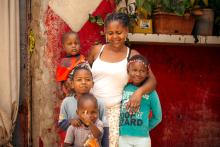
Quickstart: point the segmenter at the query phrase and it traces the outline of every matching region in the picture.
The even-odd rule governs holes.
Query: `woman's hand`
[[[132,114],[137,113],[135,112],[139,111],[141,99],[142,99],[142,94],[143,96],[142,92],[141,92],[138,90],[136,90],[131,96],[129,100],[126,105],[126,108],[129,113]]]
[[[71,125],[75,127],[80,127],[81,125],[81,121],[78,119],[71,119],[70,122]]]

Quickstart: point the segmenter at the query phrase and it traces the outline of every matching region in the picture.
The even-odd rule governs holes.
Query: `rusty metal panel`
[[[18,115],[17,117],[15,129],[13,135],[13,145],[15,146],[24,147],[31,146],[31,85],[30,64],[30,54],[28,51],[28,36],[29,28],[31,20],[31,1],[27,0],[21,0],[19,1],[20,31],[20,81],[20,85],[19,106]]]

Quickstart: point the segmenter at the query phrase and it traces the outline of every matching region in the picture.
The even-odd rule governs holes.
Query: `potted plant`
[[[194,8],[200,9],[202,13],[197,17],[196,22],[195,29],[195,33],[196,35],[200,35],[209,36],[213,34],[213,28],[215,24],[215,27],[218,27],[218,21],[220,14],[219,16],[220,6],[220,1],[218,0],[194,0],[193,2]]]
[[[152,33],[152,22],[151,15],[155,5],[156,0],[135,0],[131,1],[125,0],[116,0],[117,10],[117,11],[127,13],[130,18],[131,23],[130,24],[130,32],[135,33]]]
[[[192,32],[194,25],[195,21],[195,17],[192,14],[192,4],[191,0],[158,0],[156,6],[156,10],[154,11],[153,18],[154,22],[153,20],[154,31],[155,33],[164,34],[185,34],[190,35]]]

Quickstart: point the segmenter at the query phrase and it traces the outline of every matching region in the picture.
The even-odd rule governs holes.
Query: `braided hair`
[[[146,68],[149,68],[149,64],[150,64],[148,60],[143,56],[139,54],[137,55],[135,55],[128,59],[128,68],[130,64],[135,62],[139,62],[143,63]]]
[[[130,22],[128,15],[124,13],[120,12],[115,12],[108,14],[105,19],[104,24],[106,28],[108,26],[110,22],[115,21],[119,21],[124,27],[128,27]]]
[[[91,75],[92,76],[91,68],[90,67],[88,63],[86,62],[82,63],[81,63],[76,66],[71,72],[69,75],[70,80],[73,80],[75,75],[77,71],[81,70],[85,70],[89,72]]]

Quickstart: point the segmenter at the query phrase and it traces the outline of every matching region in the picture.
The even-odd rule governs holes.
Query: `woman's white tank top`
[[[127,83],[128,82],[127,65],[127,58],[129,54],[129,48],[127,48],[127,53],[126,58],[118,62],[110,63],[112,62],[101,61],[100,56],[105,46],[103,45],[96,60],[93,63],[92,69],[94,84],[92,91],[96,98],[103,102],[104,102],[105,106],[110,107],[111,107],[121,103],[120,102],[122,98],[122,92],[124,87]]]

